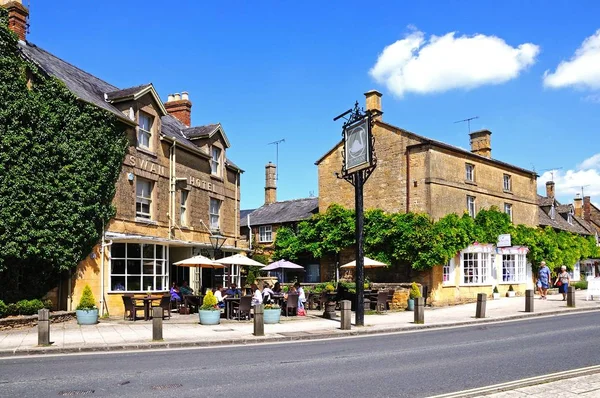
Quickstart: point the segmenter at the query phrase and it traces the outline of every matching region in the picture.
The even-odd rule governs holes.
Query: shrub
[[[493,293],[499,293],[497,286],[494,286]]]
[[[334,286],[332,285],[334,284],[329,283],[325,286],[325,290],[328,292],[334,292],[335,290]]]
[[[1,299],[0,302],[0,318],[1,318],[5,317],[7,313],[8,307]]]
[[[217,298],[216,298],[212,292],[213,291],[209,291],[205,296],[203,300],[203,303],[201,307],[201,310],[218,310],[217,306],[218,302]]]
[[[510,292],[514,291],[514,289],[512,285],[509,285],[508,291]]]
[[[588,286],[588,282],[586,281],[579,281],[577,282],[573,282],[572,285],[575,289],[586,290],[587,290]]]
[[[16,303],[10,303],[7,305],[6,316],[11,316],[18,315],[18,308]]]
[[[265,311],[267,309],[280,309],[281,307],[277,304],[265,304],[264,307]]]
[[[43,302],[44,304],[44,308],[50,310],[52,310],[53,306],[53,304],[52,300],[48,299]]]
[[[79,310],[83,310],[87,311],[92,310],[97,308],[95,304],[95,299],[89,285],[86,285],[81,296],[79,304],[76,309]]]
[[[412,299],[418,298],[422,297],[421,294],[420,290],[416,282],[412,282],[409,294],[409,298]]]

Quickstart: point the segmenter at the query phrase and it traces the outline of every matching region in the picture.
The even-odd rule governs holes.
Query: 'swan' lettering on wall
[[[133,155],[129,155],[129,165],[138,169],[155,174],[168,178],[166,167],[147,160],[138,158]],[[212,182],[208,182],[190,175],[187,180],[189,185],[200,189],[211,191],[215,192],[215,186]]]

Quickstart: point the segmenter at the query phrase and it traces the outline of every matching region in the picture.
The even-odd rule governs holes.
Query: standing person
[[[561,271],[557,276],[555,284],[558,285],[559,289],[559,293],[562,293],[563,297],[563,301],[566,301],[567,296],[567,292],[570,281],[570,276],[566,269],[565,265],[561,266]]]
[[[551,273],[549,269],[546,265],[546,261],[541,261],[541,266],[538,272],[538,280],[541,285],[540,289],[541,295],[540,299],[547,300],[547,290],[548,290],[551,277]]]
[[[298,307],[303,309],[306,301],[306,298],[304,290],[301,286],[299,282],[296,282],[294,285],[299,295],[298,300]]]

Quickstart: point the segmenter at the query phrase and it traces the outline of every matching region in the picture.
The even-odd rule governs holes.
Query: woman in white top
[[[271,298],[274,293],[269,284],[265,282],[262,292],[263,300],[265,303],[269,303],[271,302]]]
[[[251,287],[253,294],[251,305],[254,306],[262,304],[263,300],[262,293],[261,291],[256,284],[252,284]]]

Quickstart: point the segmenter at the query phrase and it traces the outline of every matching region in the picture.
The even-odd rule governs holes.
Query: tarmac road
[[[277,344],[160,351],[120,352],[100,354],[0,358],[0,397],[102,396],[163,397],[307,397],[422,397],[467,389],[600,364],[600,312],[589,312],[482,325],[387,335],[372,335],[353,338]]]

